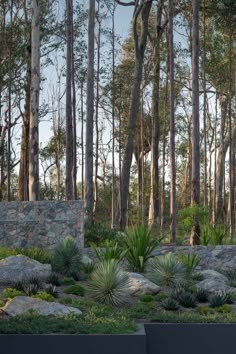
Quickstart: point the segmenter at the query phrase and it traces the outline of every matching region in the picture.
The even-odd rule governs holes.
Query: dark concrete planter
[[[235,354],[236,324],[159,324],[149,324],[145,325],[147,346],[147,353],[150,354],[222,354]]]
[[[145,330],[135,334],[105,335],[59,335],[0,335],[0,354],[69,354],[73,353],[77,354],[190,354],[235,354],[235,344],[236,324],[166,324],[157,323],[153,324],[144,324]]]
[[[4,335],[5,334],[0,335],[0,354],[77,354],[146,354],[146,336],[144,330],[141,332],[136,334],[104,335],[96,334],[98,335],[85,335],[81,334],[77,335],[22,335],[18,334]]]

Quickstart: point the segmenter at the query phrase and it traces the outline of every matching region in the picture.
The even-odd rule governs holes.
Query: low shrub
[[[160,302],[161,302],[169,297],[168,296],[168,295],[164,293],[159,293],[154,296],[155,301]]]
[[[71,294],[80,296],[84,296],[84,292],[85,292],[84,288],[78,284],[74,284],[76,285],[72,285],[64,290],[64,293],[67,294]]]
[[[225,304],[230,302],[231,300],[231,294],[224,292],[219,292],[221,293],[216,293],[209,296],[209,303],[212,308],[219,307]]]
[[[5,288],[2,292],[1,296],[4,298],[13,298],[17,296],[22,296],[24,295],[23,291],[18,290],[13,288]]]
[[[177,258],[182,265],[184,266],[188,277],[192,278],[192,277],[196,271],[196,269],[200,262],[201,258],[196,254],[194,254],[190,252],[191,253],[185,254],[179,254],[177,257]]]
[[[100,303],[112,305],[121,305],[128,302],[129,296],[128,291],[129,283],[129,279],[126,273],[122,271],[118,261],[114,260],[106,261],[97,264],[94,271],[91,275],[87,285],[88,295],[96,301]]]
[[[165,299],[162,303],[161,301],[161,305],[165,310],[170,311],[176,311],[178,308],[179,307],[177,301],[176,301],[172,298],[169,298]]]
[[[188,308],[197,306],[196,305],[196,299],[194,295],[192,293],[188,292],[185,292],[181,294],[180,295],[178,298],[178,302],[179,300],[180,305],[183,305],[181,306]]]
[[[51,302],[55,301],[55,299],[52,295],[47,293],[48,292],[39,292],[36,294],[31,296],[34,298],[38,298],[45,301]]]
[[[139,297],[139,299],[141,302],[145,302],[145,303],[154,301],[154,297],[151,295],[143,295]]]
[[[216,312],[225,314],[228,313],[232,313],[232,309],[230,305],[228,304],[224,304],[224,305],[217,307],[215,307],[215,310]]]
[[[147,270],[148,278],[153,282],[158,285],[165,286],[174,286],[182,282],[186,279],[186,273],[184,267],[176,258],[172,253],[165,254],[167,255],[152,258],[149,262]]]
[[[65,238],[65,239],[59,242],[54,251],[54,253],[52,257],[52,264],[53,270],[60,273],[65,275],[70,276],[74,273],[79,271],[79,261],[80,251],[78,247],[72,238],[68,237]]]
[[[202,306],[198,306],[195,311],[200,314],[206,316],[210,314],[214,313],[214,309],[210,307],[207,305],[200,305]]]
[[[120,245],[117,241],[113,240],[106,240],[102,245],[102,247],[97,247],[95,243],[92,243],[90,244],[98,260],[98,261],[102,262],[103,261],[108,261],[114,259],[118,261],[120,261],[123,259],[127,252],[127,250],[122,249]]]
[[[64,277],[63,282],[64,285],[72,285],[76,284],[76,280],[75,282],[74,278],[70,277]]]

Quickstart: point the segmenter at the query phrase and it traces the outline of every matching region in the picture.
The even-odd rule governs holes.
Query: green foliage
[[[165,286],[173,286],[182,282],[186,279],[186,274],[184,266],[180,263],[172,253],[167,254],[162,256],[152,258],[148,264],[148,276],[151,281],[158,285]]]
[[[223,305],[227,303],[228,301],[228,297],[227,293],[223,292],[219,293],[213,294],[209,296],[209,303],[212,308],[218,307]]]
[[[151,295],[141,295],[139,298],[139,299],[141,302],[145,302],[145,303],[154,301],[154,297]]]
[[[51,263],[51,256],[49,251],[45,249],[37,247],[25,248],[19,248],[13,249],[2,247],[0,247],[0,259],[2,259],[6,258],[10,256],[20,255],[24,255],[41,263]]]
[[[226,313],[231,313],[232,311],[232,309],[230,305],[229,304],[225,304],[221,306],[215,308],[215,311],[221,313],[225,314]]]
[[[155,301],[160,302],[161,302],[169,297],[168,296],[168,295],[164,293],[159,293],[154,296]]]
[[[78,247],[75,243],[72,238],[68,237],[65,238],[65,239],[59,242],[54,251],[54,253],[52,259],[52,266],[54,270],[60,273],[70,276],[75,273],[79,271],[78,259],[80,255],[80,251]]]
[[[178,303],[172,298],[168,298],[164,300],[161,304],[161,305],[165,310],[172,311],[176,311],[178,308]]]
[[[178,254],[177,258],[179,261],[184,266],[188,277],[191,278],[196,270],[196,269],[200,262],[201,258],[196,254],[190,253],[186,254],[188,255],[182,254]]]
[[[214,313],[214,309],[210,307],[207,305],[202,305],[196,308],[196,312],[202,315],[206,316],[210,314]]]
[[[226,235],[223,227],[221,226],[216,226],[208,224],[206,225],[204,225],[201,230],[201,239],[200,237],[201,244],[206,246],[209,245],[222,245],[227,235]]]
[[[17,296],[22,296],[25,294],[21,291],[13,288],[6,288],[2,291],[1,296],[4,298],[13,298]]]
[[[139,272],[143,272],[145,267],[146,263],[151,256],[151,252],[155,249],[159,242],[158,240],[154,239],[152,235],[150,230],[145,226],[141,225],[127,232],[127,236],[124,238],[123,243],[124,250],[126,250],[126,257],[130,266],[133,271]]]
[[[88,275],[92,273],[93,272],[95,267],[95,263],[93,262],[89,262],[87,263],[83,263],[81,264],[81,268],[84,273]]]
[[[194,307],[196,306],[196,299],[194,295],[192,293],[188,292],[184,292],[179,295],[178,300],[181,306],[182,304],[182,306],[187,308]]]
[[[113,259],[114,260],[106,261],[97,264],[95,269],[93,273],[92,273],[88,282],[87,291],[88,289],[88,295],[95,300],[100,303],[112,305],[121,305],[128,302],[129,297],[128,292],[129,282],[127,274],[123,272],[119,264],[119,262]]]
[[[27,296],[31,296],[37,294],[40,289],[37,284],[31,283],[30,282],[26,282],[24,286],[24,291]]]
[[[54,285],[55,286],[60,286],[62,283],[59,276],[55,273],[51,273],[49,277],[47,279],[47,283],[50,284]]]
[[[197,288],[195,295],[197,300],[202,303],[207,302],[208,302],[208,300],[209,294],[207,290],[201,288]]]
[[[47,293],[48,292],[39,292],[36,294],[31,296],[34,298],[38,298],[45,301],[51,302],[55,301],[55,299],[52,295]]]
[[[33,247],[29,248],[19,248],[15,249],[16,254],[19,254],[24,255],[41,263],[51,263],[51,255],[49,251],[47,249],[38,247]]]
[[[72,285],[76,284],[75,280],[73,279],[75,278],[69,277],[64,277],[63,282],[64,285]]]
[[[72,285],[64,290],[64,293],[67,294],[71,294],[79,296],[84,296],[84,292],[85,292],[84,288],[78,284],[74,284],[76,285]]]
[[[79,273],[81,269],[81,256],[82,255],[78,254],[77,255],[73,257],[71,263],[70,273],[77,281],[79,277]]]
[[[232,287],[236,287],[236,269],[232,269],[224,271],[223,270],[223,274],[229,279],[230,285]]]
[[[190,207],[179,210],[178,214],[180,226],[181,225],[188,234],[191,230],[194,220],[199,220],[197,221],[201,224],[207,224],[208,212],[204,207],[200,207],[195,205]]]
[[[80,316],[73,315],[69,315],[62,317],[47,317],[40,315],[35,312],[28,313],[24,315],[11,318],[7,321],[4,319],[0,319],[0,334],[50,334],[54,333],[75,334],[88,334],[92,333],[109,334],[133,333],[137,330],[137,326],[126,314],[126,312],[121,310],[117,311],[112,311],[110,307],[105,307],[100,305],[98,306],[92,306]]]
[[[5,303],[3,300],[0,300],[0,308],[4,307]]]
[[[101,245],[107,240],[115,240],[117,234],[117,230],[111,229],[106,228],[103,224],[93,221],[92,222],[88,221],[86,221],[84,227],[85,247],[89,247],[91,242],[96,244],[97,245]]]
[[[108,261],[114,259],[118,261],[120,261],[123,259],[127,252],[127,250],[122,249],[118,242],[114,240],[107,240],[103,243],[102,247],[97,247],[95,243],[92,243],[90,244],[98,260],[98,261],[102,262],[103,261]]]

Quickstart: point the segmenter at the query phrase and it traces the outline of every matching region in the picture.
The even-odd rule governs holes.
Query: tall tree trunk
[[[169,96],[170,118],[170,241],[175,243],[176,233],[176,178],[175,155],[175,110],[174,87],[174,54],[173,31],[173,0],[169,0],[169,76],[170,92]]]
[[[134,70],[133,85],[131,95],[131,104],[129,112],[128,123],[128,133],[127,140],[125,145],[124,152],[122,167],[122,187],[121,202],[120,227],[123,231],[126,225],[126,221],[129,191],[130,173],[133,151],[134,141],[135,131],[136,133],[137,118],[140,102],[140,94],[143,70],[143,63],[147,40],[148,30],[148,21],[152,4],[152,1],[145,2],[143,0],[140,6],[136,6],[134,13],[133,24],[133,32],[135,47],[135,65]],[[141,15],[141,33],[139,38],[137,26],[137,22],[139,14]]]
[[[72,64],[71,62],[72,70],[72,98],[72,120],[73,140],[73,167],[72,171],[73,191],[73,197],[76,201],[77,197],[77,134],[76,113],[76,93],[75,72],[75,68],[74,47],[74,25],[72,20]],[[73,7],[72,9],[72,17],[73,15]]]
[[[115,226],[115,204],[116,198],[115,194],[116,188],[115,167],[115,13],[116,5],[114,0],[113,4],[112,13],[111,11],[112,19],[112,207],[111,226],[112,230]]]
[[[151,189],[150,196],[149,217],[148,221],[149,225],[157,224],[159,213],[159,150],[160,128],[159,100],[160,73],[160,46],[162,31],[161,25],[162,17],[162,13],[163,1],[161,1],[157,11],[156,24],[156,36],[155,40],[153,44],[153,54],[154,72],[152,82],[152,98],[151,105],[152,127],[151,159]]]
[[[192,0],[193,11],[192,34],[192,181],[191,198],[191,202],[192,206],[200,206],[200,149],[199,116],[199,0]],[[200,244],[200,226],[199,221],[197,217],[195,217],[192,226],[190,244],[192,245],[196,245]]]
[[[205,4],[205,0],[203,2],[203,90],[204,94],[203,101],[203,118],[204,138],[204,189],[203,187],[204,195],[204,207],[206,208],[208,205],[207,181],[207,129],[207,124],[206,115],[207,111],[206,106],[207,102],[206,83],[206,23]]]
[[[40,37],[39,14],[39,0],[32,0],[32,21],[31,44],[31,87],[30,110],[30,122],[29,145],[29,200],[34,201],[39,199],[39,147],[38,149],[39,141],[39,131],[38,127],[39,121],[39,102],[40,80]]]
[[[82,200],[84,200],[84,111],[83,94],[83,89],[84,83],[82,79],[81,81],[81,103],[80,101],[81,107],[81,192]]]
[[[72,43],[73,39],[72,32],[73,34],[73,4],[72,0],[66,0],[66,37],[67,43],[66,66],[66,200],[72,200],[73,198],[73,138],[73,133],[72,110],[72,53],[73,47]]]
[[[85,204],[86,212],[88,220],[92,220],[93,216],[93,127],[94,105],[94,37],[95,15],[95,0],[89,0],[89,12],[88,35],[88,60],[87,83],[87,105],[86,128],[86,140],[85,163]]]

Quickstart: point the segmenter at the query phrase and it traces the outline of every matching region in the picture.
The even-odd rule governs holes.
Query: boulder
[[[25,296],[18,296],[8,301],[2,309],[8,316],[12,317],[24,314],[31,310],[35,310],[40,314],[46,316],[63,316],[71,314],[79,315],[83,313],[78,309],[54,302],[49,302],[36,298],[29,297]]]
[[[84,254],[83,254],[81,259],[81,263],[85,265],[89,265],[89,264],[93,263],[93,260],[88,256]]]
[[[231,288],[229,286],[229,282],[226,276],[214,270],[208,269],[199,273],[202,274],[204,278],[205,279],[198,283],[198,287],[201,288],[202,288],[210,292],[220,291],[227,290],[231,290]]]
[[[4,259],[0,260],[0,285],[5,285],[10,283],[24,280],[28,280],[33,277],[38,278],[41,280],[45,280],[49,276],[51,272],[51,265],[47,264],[42,264],[39,262],[28,257],[21,255],[17,255],[15,256],[11,256]]]
[[[158,293],[161,289],[161,288],[146,278],[142,275],[138,273],[128,272],[125,273],[128,275],[129,281],[129,291],[130,295],[134,296],[149,295],[154,295]]]

